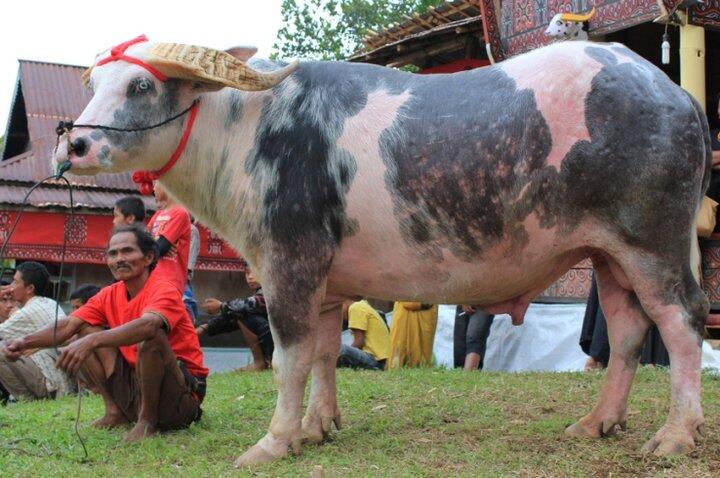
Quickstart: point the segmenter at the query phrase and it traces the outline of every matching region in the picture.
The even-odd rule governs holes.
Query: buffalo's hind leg
[[[623,288],[613,275],[607,262],[601,257],[594,257],[593,261],[598,284],[600,302],[607,321],[608,334],[610,343],[610,357],[608,367],[596,405],[590,413],[566,429],[567,434],[573,436],[581,436],[600,437],[612,434],[617,426],[624,430],[627,417],[627,400],[638,363],[644,340],[650,325],[650,321],[633,292]]]
[[[669,354],[671,366],[670,374],[671,382],[671,404],[669,414],[665,424],[644,446],[643,450],[661,456],[691,452],[695,445],[695,440],[704,434],[705,424],[700,400],[701,382],[701,350],[703,330],[709,308],[709,302],[693,277],[688,260],[675,274],[664,274],[652,281],[639,281],[634,287],[646,312],[657,325]],[[640,275],[647,268],[637,268],[634,272]]]
[[[303,440],[312,443],[320,443],[329,436],[333,423],[338,430],[341,425],[340,411],[337,402],[335,373],[340,344],[340,337],[342,326],[341,309],[342,303],[340,297],[333,297],[328,294],[325,299],[321,309],[316,338],[315,355],[312,367],[312,378],[310,395],[306,412],[302,422]]]
[[[325,295],[326,268],[320,258],[304,258],[303,263],[289,258],[299,256],[288,254],[276,254],[268,267],[263,267],[263,286],[266,297],[275,347],[272,360],[273,374],[278,391],[276,407],[267,434],[235,461],[235,467],[241,467],[270,462],[286,456],[289,448],[296,454],[300,453],[302,437],[301,423],[303,402],[307,379],[314,360],[320,308]]]
[[[666,423],[644,446],[642,450],[662,456],[689,452],[694,448],[696,439],[703,434],[705,426],[700,399],[701,337],[709,306],[707,299],[692,275],[688,248],[686,254],[674,250],[674,257],[670,254],[656,256],[636,254],[622,258],[618,261],[622,269],[616,268],[628,283],[633,292],[628,297],[636,296],[644,312],[658,327],[669,354],[671,365],[671,407]],[[569,434],[599,436],[599,432],[592,432],[593,426],[600,430],[599,416],[609,407],[605,403],[615,403],[622,396],[623,410],[632,375],[626,367],[631,366],[634,371],[642,342],[637,343],[637,333],[618,333],[616,312],[612,310],[615,300],[608,304],[608,298],[603,302],[603,288],[599,283],[602,305],[606,312],[611,345],[610,367],[597,406],[590,414],[568,429]],[[628,323],[638,322],[639,310],[633,306],[634,313]],[[631,361],[621,368],[616,362],[624,358]],[[609,275],[606,269],[600,278]],[[627,323],[619,329],[630,327]]]

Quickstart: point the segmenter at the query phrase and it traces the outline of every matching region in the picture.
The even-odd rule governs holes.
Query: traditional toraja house
[[[720,148],[718,105],[720,97],[720,0],[707,0],[703,3],[693,0],[610,0],[456,0],[446,2],[422,15],[417,14],[380,32],[373,32],[364,39],[364,48],[350,57],[349,61],[360,61],[399,67],[413,64],[423,73],[449,72],[482,66],[520,54],[554,41],[543,33],[555,14],[568,12],[583,13],[595,8],[596,12],[586,25],[590,40],[622,42],[661,68],[675,81],[695,96],[706,109],[715,140],[714,147]],[[560,301],[584,301],[588,293],[591,274],[591,264],[587,260],[568,272],[542,295],[539,300]],[[703,265],[704,287],[715,309],[720,311],[720,233],[703,242]],[[661,44],[666,30],[670,49],[670,64],[661,64]]]
[[[402,24],[395,24],[382,31],[364,37],[365,49],[351,56],[348,60],[380,64],[392,67],[400,67],[411,65],[419,68],[421,73],[446,73],[484,66],[490,64],[481,41],[483,37],[483,28],[479,5],[472,1],[446,2],[437,8],[432,8],[424,15],[415,14]]]
[[[66,175],[73,185],[74,218],[70,215],[68,191],[63,182],[51,180],[36,189],[29,198],[28,206],[10,240],[5,258],[45,262],[57,282],[58,264],[61,259],[64,233],[68,232],[65,259],[66,268],[63,274],[62,297],[66,300],[69,291],[77,285],[85,282],[105,284],[111,280],[105,261],[105,248],[112,225],[112,210],[116,200],[127,195],[137,195],[138,191],[129,173],[114,175],[104,174],[86,177]],[[24,196],[32,185],[52,174],[50,160],[56,139],[55,128],[60,120],[75,120],[89,102],[91,95],[81,82],[82,67],[21,60],[15,93],[5,134],[5,145],[0,164],[0,241],[5,241],[16,218]],[[198,297],[218,296],[231,297],[241,292],[244,285],[241,262],[230,248],[217,236],[200,226],[201,238],[200,254],[193,283]],[[149,210],[156,209],[153,197],[142,197]]]

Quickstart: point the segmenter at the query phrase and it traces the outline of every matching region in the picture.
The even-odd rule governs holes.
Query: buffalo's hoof
[[[287,457],[288,445],[284,440],[274,438],[270,433],[253,446],[242,455],[234,461],[235,468],[245,468],[270,462]],[[290,449],[295,456],[301,454],[301,440],[293,438],[290,442]]]
[[[326,416],[320,417],[316,416],[310,417],[305,417],[302,424],[303,442],[315,444],[319,444],[327,440],[332,432],[332,425],[334,424],[337,430],[341,430],[341,417],[339,412],[334,416]]]
[[[565,430],[565,434],[572,437],[584,437],[599,438],[613,435],[618,427],[625,432],[626,428],[626,421],[613,418],[606,418],[602,420],[597,420],[588,415],[572,425],[568,426]]]
[[[265,450],[258,445],[254,445],[243,454],[235,460],[234,465],[237,468],[245,468],[257,465],[271,462],[284,457],[286,455],[275,455]]]
[[[692,434],[685,430],[665,425],[649,440],[642,446],[642,451],[646,453],[652,453],[657,456],[663,456],[682,455],[691,452],[695,447],[695,440],[698,440],[705,435],[705,425],[701,424],[695,427]]]

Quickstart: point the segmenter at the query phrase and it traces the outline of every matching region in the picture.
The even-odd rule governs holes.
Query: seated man
[[[7,291],[0,293],[0,325],[7,320],[16,308],[16,305],[9,290],[5,290]],[[10,394],[4,387],[0,381],[0,405],[4,405],[10,400]],[[2,286],[10,285],[8,281],[3,280],[0,284]]]
[[[0,324],[6,321],[15,310],[17,306],[12,296],[12,292],[6,289],[0,288],[0,290],[4,290],[4,292],[0,292]],[[10,284],[10,283],[4,280],[0,284],[2,286],[6,286]]]
[[[240,329],[253,355],[254,363],[243,370],[248,371],[257,371],[264,370],[270,367],[274,346],[269,323],[266,305],[260,283],[255,278],[248,267],[245,274],[248,286],[255,291],[252,296],[242,299],[235,299],[224,303],[217,299],[213,298],[206,299],[203,308],[207,313],[220,315],[213,317],[205,324],[198,326],[196,330],[199,336],[207,333],[211,336],[234,331]]]
[[[385,368],[386,361],[390,354],[390,334],[386,324],[379,314],[366,300],[356,302],[344,302],[343,307],[343,321],[347,321],[354,338],[351,346],[341,344],[340,352],[338,357],[337,366],[381,370]]]
[[[103,289],[83,306],[58,323],[56,337],[62,343],[77,333],[81,337],[63,349],[58,359],[58,367],[73,375],[81,371],[85,381],[93,384],[93,388],[101,393],[105,407],[105,415],[93,425],[99,427],[114,427],[137,421],[136,425],[126,436],[126,441],[135,441],[164,430],[184,428],[201,417],[200,405],[205,395],[205,379],[209,370],[203,366],[203,356],[195,332],[184,308],[180,293],[173,283],[151,271],[156,259],[156,242],[142,225],[123,225],[112,231],[107,251],[107,263],[117,282]],[[53,326],[6,344],[3,351],[8,360],[16,360],[28,349],[49,347],[53,341]]]
[[[96,295],[101,289],[99,286],[92,284],[82,284],[71,293],[69,302],[70,302],[73,311],[77,310],[83,305],[89,301],[89,299]]]
[[[62,319],[66,316],[53,299],[42,297],[49,284],[49,274],[45,266],[36,262],[24,262],[17,267],[12,283],[0,289],[1,294],[11,293],[13,299],[19,306],[6,321],[0,324],[0,346],[46,327],[52,328],[55,322],[56,310],[58,319]],[[17,398],[34,399],[53,398],[73,391],[70,378],[56,366],[57,353],[55,349],[47,349],[23,357],[17,356],[18,360],[8,361],[0,353],[0,382],[5,391]],[[53,345],[51,336],[49,346]]]

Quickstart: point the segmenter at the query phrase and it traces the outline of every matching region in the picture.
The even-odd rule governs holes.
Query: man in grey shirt
[[[56,302],[49,298],[40,296],[45,291],[49,283],[49,273],[42,264],[35,262],[25,262],[18,266],[11,284],[0,288],[0,295],[10,292],[14,300],[19,306],[0,327],[0,349],[4,342],[23,337],[54,323],[56,315]],[[51,398],[68,393],[72,390],[70,378],[55,366],[57,355],[56,349],[44,349],[36,352],[15,362],[6,361],[4,354],[0,354],[0,382],[5,390],[17,398],[31,399]],[[57,318],[65,318],[65,313],[57,307]]]

